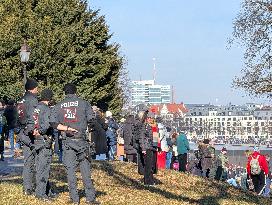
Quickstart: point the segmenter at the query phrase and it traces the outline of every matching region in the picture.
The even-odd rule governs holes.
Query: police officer
[[[79,165],[85,189],[87,203],[92,204],[101,204],[95,200],[95,190],[92,183],[90,176],[90,164],[88,160],[88,151],[89,145],[87,141],[86,131],[88,123],[90,123],[95,119],[95,115],[90,104],[87,101],[83,100],[76,96],[76,86],[70,83],[64,86],[64,91],[66,96],[64,100],[59,103],[54,107],[51,117],[52,117],[51,122],[53,127],[61,131],[65,131],[62,133],[63,139],[63,151],[64,157],[63,161],[68,177],[68,183],[69,187],[70,197],[73,203],[78,204],[80,200],[79,197],[77,187],[76,169],[78,165]]]
[[[34,141],[33,130],[31,130],[31,126],[29,127],[26,125],[32,123],[32,114],[34,110],[38,104],[37,96],[38,90],[38,82],[33,79],[28,79],[25,85],[25,89],[26,91],[23,97],[18,101],[17,106],[19,116],[18,120],[19,126],[20,131],[18,135],[18,140],[22,145],[24,158],[23,177],[23,182],[24,194],[28,195],[32,194],[34,186],[33,180],[34,178],[34,170],[35,158]]]
[[[34,129],[33,127],[34,132],[33,133],[35,137],[34,143],[36,156],[35,155],[36,177],[36,186],[35,193],[36,197],[41,198],[39,199],[49,200],[49,192],[51,195],[52,198],[52,193],[49,189],[50,189],[48,180],[49,178],[50,164],[52,160],[52,149],[51,151],[52,144],[52,140],[53,130],[50,126],[50,119],[51,111],[48,105],[51,100],[53,96],[53,91],[46,89],[41,92],[41,98],[39,103],[35,109],[33,113]]]

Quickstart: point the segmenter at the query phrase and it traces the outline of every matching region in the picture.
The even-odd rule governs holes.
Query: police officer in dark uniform
[[[79,197],[77,187],[76,169],[78,165],[79,165],[85,189],[87,203],[92,204],[101,204],[96,201],[95,190],[92,183],[90,176],[90,162],[88,161],[88,157],[89,144],[87,140],[86,132],[88,123],[90,123],[95,119],[95,115],[90,104],[87,101],[83,100],[76,96],[76,86],[70,83],[64,86],[64,91],[66,96],[64,100],[59,103],[54,107],[51,117],[52,117],[51,122],[53,127],[61,131],[65,131],[62,133],[63,139],[63,161],[68,177],[68,183],[69,187],[70,197],[73,203],[78,204],[80,200]]]
[[[35,147],[35,151],[36,157],[35,155],[36,177],[36,186],[35,193],[36,197],[41,198],[39,199],[49,200],[49,196],[52,197],[52,193],[50,189],[49,182],[48,183],[49,178],[50,164],[52,160],[52,140],[53,130],[50,126],[50,120],[51,110],[48,105],[51,100],[53,96],[53,91],[46,89],[41,92],[41,98],[39,103],[35,109],[33,113],[33,118],[34,124],[32,129],[34,130],[33,134],[35,137],[34,143]]]
[[[32,114],[34,110],[38,104],[37,96],[38,90],[38,82],[33,79],[28,79],[25,85],[25,89],[26,91],[23,97],[18,101],[17,106],[19,116],[18,120],[20,130],[18,136],[18,140],[21,144],[23,149],[24,160],[23,175],[23,180],[24,194],[28,195],[32,194],[34,186],[33,178],[34,180],[35,158],[34,141],[33,130],[31,130],[31,126],[29,127],[26,125],[32,123]]]

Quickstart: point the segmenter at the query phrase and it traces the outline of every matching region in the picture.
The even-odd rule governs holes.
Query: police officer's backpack
[[[260,155],[258,155],[257,158],[253,158],[253,156],[250,162],[250,166],[251,174],[254,175],[259,175],[261,172],[261,168],[259,162],[258,158],[259,160]]]

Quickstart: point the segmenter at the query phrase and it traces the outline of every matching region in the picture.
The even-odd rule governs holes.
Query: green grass
[[[272,203],[269,199],[265,199],[257,196],[251,193],[246,193],[236,189],[226,184],[208,180],[186,174],[182,174],[174,171],[160,171],[156,177],[158,185],[154,187],[145,187],[142,182],[143,177],[137,174],[137,169],[136,165],[120,162],[94,162],[92,165],[92,178],[97,191],[98,199],[103,204],[109,204],[154,205],[164,204],[175,205],[187,204],[204,205],[271,205]],[[22,193],[22,176],[14,176],[5,178],[0,180],[0,205],[41,205],[49,204],[39,200],[32,196],[24,196]],[[52,182],[54,190],[61,195],[52,203],[54,205],[67,204],[69,199],[68,187],[64,168],[62,165],[54,164],[51,167],[51,172],[50,181]],[[78,175],[79,181],[79,187],[81,198],[81,205],[85,202],[84,192],[80,175]]]

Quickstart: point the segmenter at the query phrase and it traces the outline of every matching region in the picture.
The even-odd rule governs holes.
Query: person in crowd
[[[108,126],[108,128],[106,132],[106,135],[108,144],[108,159],[110,160],[114,160],[116,153],[117,149],[116,144],[117,146],[117,135],[116,133],[118,129],[118,125],[113,118],[112,113],[110,111],[106,111],[106,118],[105,122]]]
[[[209,171],[209,178],[211,179],[215,179],[216,177],[216,173],[219,165],[219,161],[218,156],[217,156],[214,154],[211,155],[212,159],[212,163]]]
[[[135,120],[133,115],[128,115],[128,116],[125,121],[123,127],[123,133],[124,143],[124,147],[126,158],[128,162],[137,163],[137,151],[133,145],[133,132]]]
[[[220,180],[225,181],[227,179],[227,175],[229,160],[227,154],[227,150],[224,146],[221,151],[221,152],[218,157],[219,163],[219,165],[216,172],[216,176],[215,179],[219,181]]]
[[[51,125],[53,128],[63,132],[63,150],[64,158],[63,162],[67,173],[68,184],[71,202],[74,203],[79,204],[80,200],[77,188],[77,182],[76,171],[78,166],[81,173],[86,195],[86,203],[91,204],[100,204],[100,202],[96,201],[96,192],[90,177],[90,157],[89,148],[90,144],[88,142],[87,132],[88,124],[93,124],[95,118],[95,114],[91,106],[87,101],[83,100],[76,95],[77,91],[76,85],[71,83],[64,85],[65,99],[56,104],[52,112],[51,119]]]
[[[3,161],[4,161],[4,145],[5,137],[4,132],[7,122],[7,121],[4,115],[5,106],[5,102],[2,100],[0,100],[0,160]]]
[[[139,145],[138,148],[138,166],[140,163],[142,167],[143,165],[144,179],[144,184],[150,186],[154,185],[154,175],[153,177],[154,171],[154,161],[153,163],[154,158],[153,156],[155,150],[153,144],[153,138],[152,129],[148,122],[147,121],[147,116],[148,112],[147,110],[143,110],[138,112],[138,119],[136,123],[135,122],[134,133],[135,137],[137,138],[136,141]],[[138,171],[142,171],[139,168]]]
[[[270,191],[271,183],[271,179],[272,177],[270,167],[270,157],[267,153],[267,155],[265,155],[267,162],[269,171],[268,172],[268,176],[266,178],[266,184],[265,189],[263,193],[263,196],[266,197],[270,197],[270,193],[271,189]]]
[[[54,148],[54,155],[55,153],[58,157],[58,163],[62,163],[63,161],[63,154],[62,143],[62,139],[61,132],[56,129],[53,129]],[[53,99],[49,102],[48,106],[50,107],[50,110],[54,110],[53,109],[56,104],[56,101]]]
[[[192,174],[197,176],[201,176],[201,169],[199,167],[199,161],[198,154],[198,150],[194,150],[194,151],[189,160],[188,169],[188,171]]]
[[[153,174],[157,174],[158,170],[158,160],[159,142],[159,132],[158,125],[156,121],[154,113],[150,112],[147,112],[147,122],[150,126],[152,131],[153,147],[152,152],[153,150],[153,159],[151,160],[153,163],[152,168],[153,166]]]
[[[245,191],[249,190],[248,179],[248,175],[246,169],[242,172],[241,177],[241,184],[240,182],[241,189]]]
[[[7,135],[10,143],[11,151],[12,156],[14,157],[15,153],[14,151],[16,147],[17,151],[19,149],[19,145],[18,144],[14,145],[14,135],[16,131],[15,129],[19,126],[17,125],[18,119],[18,113],[15,105],[15,101],[12,99],[10,100],[9,100],[6,109],[5,107],[4,116],[6,117],[7,123]]]
[[[179,170],[178,154],[177,147],[177,139],[178,135],[177,132],[173,132],[171,136],[172,152],[172,156],[170,168],[175,170]]]
[[[62,137],[60,132],[56,129],[53,130],[54,146],[54,152],[58,157],[58,162],[61,163],[63,162],[63,156],[62,141]]]
[[[124,141],[123,130],[125,119],[126,118],[121,118],[120,122],[118,127],[119,127],[116,133],[117,135],[117,157],[120,161],[124,161],[125,152],[124,151]]]
[[[167,132],[165,127],[162,122],[162,119],[159,117],[157,117],[156,120],[158,128],[159,140],[158,146],[158,150],[157,163],[158,169],[165,169],[166,167],[166,157],[168,150],[169,152],[169,147],[167,143]]]
[[[228,175],[227,183],[228,183],[233,186],[235,187],[239,187],[238,186],[236,178],[236,170],[231,168],[232,169],[228,169],[228,173],[227,177]]]
[[[209,178],[209,175],[210,169],[212,166],[213,161],[212,156],[213,153],[212,152],[213,149],[210,148],[209,145],[210,140],[208,139],[204,139],[203,143],[200,143],[199,146],[199,150],[201,162],[202,174],[203,177],[205,177]]]
[[[178,153],[179,169],[180,172],[184,172],[186,171],[187,159],[187,155],[190,149],[189,144],[189,142],[185,133],[185,130],[181,130],[181,131],[178,137],[177,138],[177,149]]]
[[[253,153],[248,157],[247,168],[247,172],[249,176],[252,180],[254,187],[255,192],[259,195],[261,195],[265,188],[266,180],[266,176],[268,175],[269,171],[267,161],[265,157],[266,156],[261,155],[258,147],[255,146],[254,149]]]
[[[90,126],[89,129],[91,133],[91,143],[92,141],[95,145],[95,154],[94,158],[97,160],[106,160],[107,152],[108,151],[107,142],[106,131],[108,127],[106,123],[102,113],[100,110],[97,106],[92,106],[93,110],[96,114],[96,119],[93,124],[91,128]]]
[[[171,163],[173,154],[173,150],[171,136],[171,129],[170,127],[166,127],[165,137],[166,139],[166,169],[170,169],[171,167]]]
[[[33,122],[32,116],[32,112],[33,113],[38,104],[37,93],[38,95],[38,84],[36,80],[32,79],[27,79],[25,86],[26,91],[23,97],[19,100],[17,104],[19,129],[18,140],[22,146],[23,150],[24,161],[23,172],[23,187],[25,195],[29,195],[33,194],[34,188],[35,168],[35,153],[34,139],[33,131],[35,130],[30,129],[26,126],[28,122]]]

